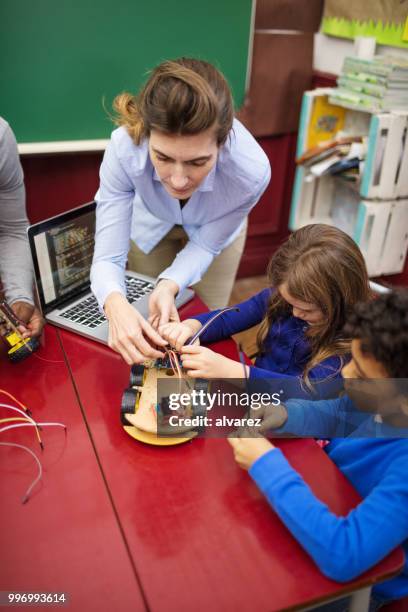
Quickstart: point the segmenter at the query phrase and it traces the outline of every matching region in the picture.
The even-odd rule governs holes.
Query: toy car
[[[210,383],[203,379],[191,379],[185,376],[177,351],[168,346],[165,358],[155,360],[146,365],[135,365],[131,367],[130,386],[123,392],[120,415],[122,425],[128,434],[141,441],[158,445],[170,445],[182,443],[197,435],[203,426],[180,425],[175,427],[171,422],[171,416],[179,416],[181,423],[184,419],[192,421],[196,416],[199,423],[205,422],[204,418],[207,408],[206,398]],[[172,378],[178,381],[177,388],[177,395],[191,394],[191,403],[175,411],[170,407],[169,398],[165,393],[163,397],[158,398],[158,382],[161,378],[164,382]],[[225,312],[230,310],[239,311],[239,307],[233,306],[219,309],[186,344],[194,344],[207,327],[217,318]],[[192,391],[197,391],[193,402]],[[184,434],[179,437],[175,434]]]
[[[172,445],[185,442],[194,437],[203,428],[187,426],[171,426],[169,422],[170,416],[176,416],[190,418],[205,415],[207,407],[206,402],[195,402],[181,409],[173,410],[169,408],[168,396],[158,397],[158,380],[177,380],[177,393],[190,394],[192,390],[208,392],[209,386],[209,381],[200,379],[175,378],[175,372],[167,355],[164,359],[159,359],[148,365],[133,365],[131,369],[129,385],[123,392],[120,411],[120,419],[125,431],[138,440],[157,445]]]

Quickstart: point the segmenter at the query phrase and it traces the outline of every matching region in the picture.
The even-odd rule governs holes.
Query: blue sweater
[[[310,393],[301,380],[304,368],[310,357],[310,345],[305,333],[309,326],[302,319],[290,316],[272,324],[266,339],[264,353],[257,358],[254,366],[250,366],[250,379],[287,379],[291,381],[289,386],[286,390],[286,397],[308,397]],[[252,328],[263,320],[267,310],[271,289],[265,289],[248,300],[237,305],[240,312],[229,311],[217,318],[200,336],[200,342],[209,343],[219,341],[239,332]],[[340,379],[342,363],[338,356],[332,356],[322,361],[309,371],[309,377],[317,392],[321,395],[324,388],[318,385],[318,381]],[[217,311],[213,311],[193,317],[203,324]],[[328,393],[326,384],[324,393]]]
[[[334,438],[325,449],[329,456],[357,490],[364,499],[345,517],[339,517],[331,512],[328,507],[317,499],[300,476],[291,466],[279,449],[273,449],[258,459],[252,466],[249,473],[286,526],[326,576],[340,582],[351,580],[376,564],[398,545],[402,544],[407,557],[408,551],[408,438],[396,438],[402,435],[408,436],[408,431],[376,423],[373,416],[365,417],[360,424],[346,425],[353,404],[347,396],[339,399],[314,402],[299,400],[291,400],[287,403],[288,419],[285,425],[277,431],[291,433],[304,436],[311,432],[327,437],[338,435],[350,435],[345,438]],[[402,598],[408,594],[408,561],[398,577],[376,586],[374,592],[385,600]],[[384,435],[380,439],[369,435]]]

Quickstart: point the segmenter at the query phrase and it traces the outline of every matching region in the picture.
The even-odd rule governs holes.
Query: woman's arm
[[[123,168],[116,154],[114,142],[111,140],[105,152],[100,171],[100,186],[95,198],[97,202],[96,215],[96,224],[95,247],[91,273],[91,287],[102,310],[109,294],[116,292],[126,296],[124,273],[129,248],[133,201],[135,193],[134,186]]]
[[[109,322],[109,346],[121,355],[128,364],[141,363],[147,358],[162,358],[163,353],[155,349],[154,344],[163,347],[166,343],[147,321],[127,302],[126,295],[124,271],[129,247],[133,200],[135,192],[132,182],[123,169],[115,151],[115,143],[111,140],[105,153],[100,172],[100,188],[96,196],[97,203],[95,248],[91,274],[91,286],[100,306],[104,310]]]

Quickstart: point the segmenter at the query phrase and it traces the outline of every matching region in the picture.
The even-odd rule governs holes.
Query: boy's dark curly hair
[[[344,331],[349,337],[361,339],[361,348],[363,353],[371,355],[384,366],[391,378],[408,378],[408,289],[400,288],[386,294],[382,294],[371,301],[357,304],[348,317]]]

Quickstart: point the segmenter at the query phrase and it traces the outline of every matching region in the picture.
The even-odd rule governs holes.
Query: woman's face
[[[152,163],[164,187],[171,196],[178,199],[188,199],[199,186],[211,170],[217,161],[218,149],[214,128],[207,130],[195,135],[166,134],[157,130],[152,130],[149,139],[149,152]]]
[[[321,309],[315,304],[301,301],[291,296],[287,289],[286,283],[284,283],[278,287],[278,290],[283,299],[292,307],[293,316],[302,319],[310,325],[314,325],[323,321],[324,315]]]

